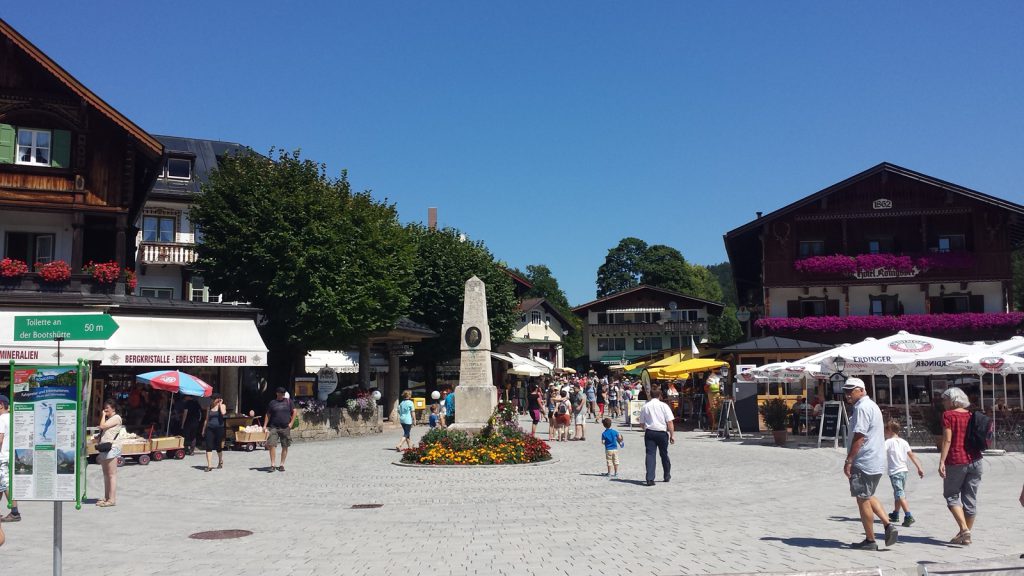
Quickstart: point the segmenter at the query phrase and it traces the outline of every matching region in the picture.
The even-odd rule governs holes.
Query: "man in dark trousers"
[[[640,420],[645,433],[644,437],[646,457],[646,486],[653,486],[656,466],[655,453],[659,451],[663,470],[663,482],[669,482],[671,477],[671,464],[668,453],[668,444],[674,444],[674,416],[669,406],[661,401],[662,393],[660,387],[652,386],[650,394],[651,399],[645,403],[640,413]]]
[[[285,472],[285,463],[288,453],[288,449],[292,442],[290,431],[296,415],[296,411],[290,398],[285,397],[286,389],[279,386],[276,390],[276,398],[269,403],[264,418],[264,427],[268,433],[266,445],[268,449],[271,463],[270,472],[278,471]],[[282,447],[281,452],[280,466],[276,466],[276,448],[279,443]]]

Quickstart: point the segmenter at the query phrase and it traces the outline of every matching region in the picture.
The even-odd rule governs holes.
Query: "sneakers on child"
[[[903,527],[908,527],[915,523],[915,519],[913,516],[907,515],[907,517],[906,515],[902,524]]]
[[[888,518],[890,522],[898,523],[899,521],[899,513],[897,510],[896,512],[890,513],[888,514]]]
[[[893,546],[898,540],[898,532],[896,529],[896,524],[890,523],[885,526],[885,543],[887,547]]]

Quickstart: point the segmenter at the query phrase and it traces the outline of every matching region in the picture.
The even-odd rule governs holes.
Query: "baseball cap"
[[[0,404],[8,405],[9,407],[10,403],[10,402],[9,398],[5,395],[0,395]]]
[[[283,387],[277,387],[275,391],[277,393],[285,393],[287,392],[285,388]]]
[[[861,378],[851,377],[846,380],[843,386],[843,390],[851,390],[857,388],[864,390],[866,390],[865,384]]]

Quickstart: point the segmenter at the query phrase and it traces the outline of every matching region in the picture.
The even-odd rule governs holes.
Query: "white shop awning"
[[[119,329],[106,343],[101,364],[110,366],[267,366],[267,350],[253,320],[215,318],[205,319],[132,316],[115,316]]]
[[[100,360],[106,343],[101,340],[65,340],[60,343],[60,357],[58,363],[58,343],[53,340],[15,340],[14,328],[16,316],[66,316],[102,313],[94,311],[69,312],[65,310],[0,310],[0,363],[7,364],[13,360],[16,364],[29,365],[42,365],[73,364],[79,359],[91,361]]]
[[[359,351],[337,351],[315,350],[307,353],[305,360],[305,369],[306,373],[315,374],[323,367],[329,367],[340,373],[358,373],[359,369]]]

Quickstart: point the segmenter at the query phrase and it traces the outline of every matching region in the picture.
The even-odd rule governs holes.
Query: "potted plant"
[[[787,426],[789,419],[790,411],[785,401],[781,398],[772,398],[767,400],[761,405],[759,409],[764,421],[766,427],[773,432],[774,439],[776,445],[785,445],[787,438]]]
[[[943,436],[942,417],[944,411],[940,401],[931,404],[933,405],[922,410],[926,427],[933,438],[936,448],[941,451]]]
[[[21,260],[9,258],[3,258],[0,262],[0,282],[12,285],[19,283],[21,279],[29,270],[27,263]]]

